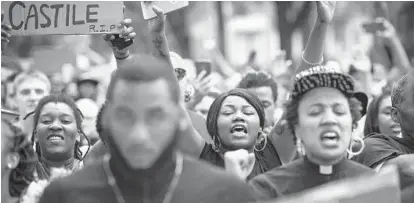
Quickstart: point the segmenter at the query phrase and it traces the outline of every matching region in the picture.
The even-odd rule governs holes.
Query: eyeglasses
[[[176,68],[175,67],[174,72],[176,76],[179,81],[183,79],[186,75],[186,70],[181,68]]]

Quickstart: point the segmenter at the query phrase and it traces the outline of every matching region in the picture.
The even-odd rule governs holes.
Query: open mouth
[[[243,125],[239,124],[234,125],[230,130],[230,133],[235,137],[239,137],[243,138],[247,136],[247,127]]]
[[[243,133],[247,133],[247,128],[243,125],[238,124],[234,125],[231,129],[230,132],[233,133],[237,132],[238,133],[242,132]]]
[[[339,134],[337,132],[331,131],[325,131],[327,132],[323,132],[320,137],[321,140],[323,145],[329,147],[337,146],[339,142],[340,138]]]
[[[55,134],[51,134],[53,135],[49,135],[47,138],[47,140],[52,141],[63,141],[64,139],[65,138],[61,135]]]

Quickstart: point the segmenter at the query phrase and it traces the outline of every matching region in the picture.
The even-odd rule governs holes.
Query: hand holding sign
[[[136,35],[131,25],[133,20],[129,19],[124,19],[121,23],[117,25],[120,30],[121,30],[120,34],[108,34],[104,35],[104,40],[108,42],[108,43],[115,51],[119,51],[123,50],[131,45]]]
[[[2,12],[1,19],[2,22],[1,27],[1,51],[3,52],[5,48],[8,44],[9,43],[9,39],[11,36],[11,26],[6,24],[3,24],[4,15]]]

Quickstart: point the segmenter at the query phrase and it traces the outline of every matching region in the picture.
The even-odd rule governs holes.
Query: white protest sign
[[[2,11],[4,14],[4,23],[11,24],[13,36],[57,34],[72,35],[98,34],[107,33],[119,33],[120,31],[116,25],[120,23],[123,19],[123,1],[109,2],[102,1],[21,1],[2,1]]]
[[[187,1],[173,1],[169,0],[171,1],[141,1],[141,5],[144,19],[147,20],[154,18],[156,15],[154,11],[152,10],[152,6],[154,5],[161,9],[165,14],[179,9],[184,7],[188,6],[189,2]]]

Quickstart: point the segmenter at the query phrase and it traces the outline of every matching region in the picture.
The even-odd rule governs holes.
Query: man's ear
[[[391,110],[391,117],[394,122],[399,123],[400,123],[399,120],[399,114],[398,110],[394,107],[392,107]]]

